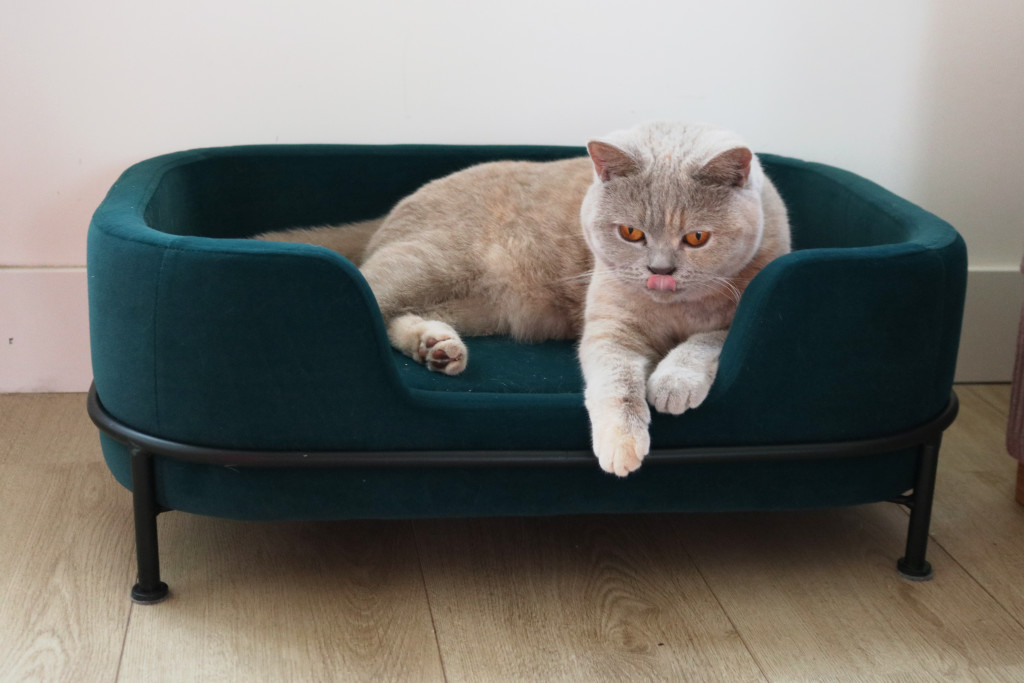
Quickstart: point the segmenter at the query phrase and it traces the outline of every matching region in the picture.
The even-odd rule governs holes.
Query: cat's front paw
[[[616,424],[606,429],[599,435],[595,433],[594,449],[602,469],[619,477],[624,477],[639,468],[650,447],[649,435],[646,429],[639,433],[630,433],[623,430]]]
[[[634,409],[620,406],[618,409],[610,408],[591,410],[593,448],[602,470],[623,477],[638,469],[650,449],[650,438],[648,428],[650,417],[649,409],[645,406]]]
[[[694,367],[665,363],[661,363],[648,380],[647,391],[648,402],[659,412],[679,415],[688,410],[698,407],[706,398],[712,385],[715,374],[712,368]]]

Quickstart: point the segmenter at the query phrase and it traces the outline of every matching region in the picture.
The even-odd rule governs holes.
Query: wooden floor
[[[799,513],[571,517],[538,519],[305,523],[241,523],[174,513],[159,517],[164,575],[174,593],[159,606],[134,606],[126,596],[134,574],[130,495],[114,482],[101,460],[96,434],[85,414],[85,395],[5,395],[0,404],[0,680],[85,681],[436,681],[621,681],[1024,680],[1024,507],[1014,502],[1015,462],[1005,455],[1003,445],[1009,390],[1008,386],[960,386],[961,415],[944,439],[929,555],[937,576],[925,584],[901,580],[893,569],[904,542],[907,514],[892,504]]]

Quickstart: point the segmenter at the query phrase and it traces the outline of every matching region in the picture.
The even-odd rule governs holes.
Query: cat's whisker
[[[567,283],[575,281],[588,281],[592,278],[594,271],[593,269],[577,274],[557,279],[552,282],[555,283]]]
[[[718,277],[713,280],[719,284],[724,286],[725,290],[729,293],[731,299],[738,304],[741,296],[741,291],[732,280],[725,278]]]
[[[688,281],[683,284],[688,287],[695,289],[700,292],[706,294],[725,293],[734,303],[738,303],[742,295],[742,291],[736,283],[741,283],[746,284],[747,281],[735,278],[728,278],[720,276],[711,276],[703,279]]]

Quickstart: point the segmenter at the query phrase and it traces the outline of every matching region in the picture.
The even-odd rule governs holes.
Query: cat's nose
[[[668,266],[656,267],[652,265],[648,265],[648,270],[652,273],[656,275],[672,275],[676,270],[676,266]]]

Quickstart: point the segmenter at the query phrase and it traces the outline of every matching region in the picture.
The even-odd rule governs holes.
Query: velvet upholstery
[[[89,230],[88,267],[93,370],[98,393],[109,413],[139,431],[188,444],[260,450],[580,450],[590,447],[574,345],[560,341],[524,346],[502,338],[468,338],[471,363],[462,377],[434,375],[389,348],[376,302],[359,272],[347,259],[319,247],[240,239],[268,229],[360,220],[384,214],[396,201],[428,180],[481,161],[496,159],[554,159],[583,154],[583,149],[558,147],[312,146],[224,148],[177,153],[143,162],[124,172],[97,211]],[[966,255],[962,239],[948,224],[857,175],[818,164],[763,154],[762,162],[790,208],[795,251],[764,268],[745,292],[721,357],[719,376],[704,406],[678,417],[654,415],[652,448],[853,440],[885,436],[927,422],[944,408],[950,397],[965,287]],[[807,507],[883,500],[913,486],[913,454],[903,452],[865,458],[794,463],[716,463],[647,466],[623,483],[597,469],[525,467],[309,469],[299,468],[233,469],[160,460],[157,487],[164,506],[242,519],[307,518]],[[128,487],[127,449],[104,436],[103,451],[113,473]]]

